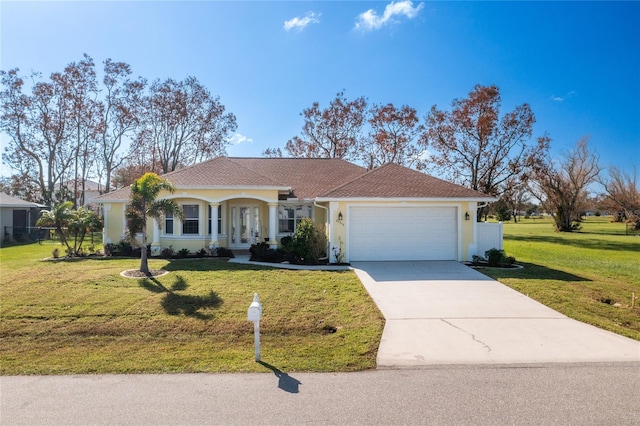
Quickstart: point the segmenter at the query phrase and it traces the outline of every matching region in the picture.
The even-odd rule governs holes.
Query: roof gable
[[[387,163],[321,195],[320,198],[454,198],[487,199],[492,198],[485,194],[408,168],[394,163]]]

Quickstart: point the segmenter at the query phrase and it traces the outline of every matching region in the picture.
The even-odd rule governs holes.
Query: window
[[[165,234],[170,234],[171,236],[174,232],[174,219],[173,212],[167,212],[165,215]]]
[[[217,233],[220,234],[222,233],[222,216],[221,218],[222,212],[222,208],[220,204],[218,207],[218,218]],[[208,206],[208,234],[211,234],[211,206]]]
[[[311,218],[311,205],[279,205],[278,209],[279,227],[279,233],[294,233],[298,223],[299,223],[302,218]]]
[[[183,223],[183,235],[199,235],[199,205],[183,205],[184,222]]]

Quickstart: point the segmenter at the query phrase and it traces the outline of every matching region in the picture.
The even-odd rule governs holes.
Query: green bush
[[[321,258],[327,257],[326,248],[327,239],[324,233],[314,225],[313,221],[309,218],[303,218],[298,224],[294,235],[290,244],[285,248],[294,256],[297,263],[312,264],[318,264]]]
[[[250,260],[255,261],[278,263],[285,261],[285,255],[283,250],[275,249],[270,249],[269,243],[265,242],[261,242],[252,245],[249,250],[251,255]]]
[[[485,252],[485,257],[487,261],[489,266],[493,266],[497,267],[502,266],[512,266],[516,261],[515,257],[511,256],[506,256],[505,252],[496,248],[492,248]]]

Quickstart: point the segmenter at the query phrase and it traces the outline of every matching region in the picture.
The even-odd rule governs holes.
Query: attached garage
[[[416,260],[458,260],[458,221],[457,207],[449,206],[413,206],[396,205],[392,206],[352,206],[348,209],[347,230],[349,261]]]

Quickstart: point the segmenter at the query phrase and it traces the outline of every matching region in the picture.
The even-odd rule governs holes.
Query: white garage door
[[[351,207],[349,211],[348,225],[349,241],[349,261],[411,260],[457,260],[457,224],[455,207]]]

